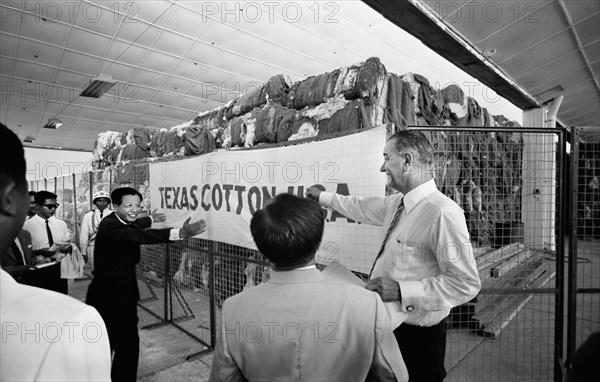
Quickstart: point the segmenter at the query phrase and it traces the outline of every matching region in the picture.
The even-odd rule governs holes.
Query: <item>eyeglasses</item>
[[[57,204],[43,204],[41,205],[49,209],[56,209],[58,208],[60,204],[56,203]]]

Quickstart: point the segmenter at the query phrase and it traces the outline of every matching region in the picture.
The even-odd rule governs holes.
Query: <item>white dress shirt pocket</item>
[[[390,255],[392,273],[391,278],[399,281],[401,280],[410,279],[414,273],[413,268],[419,265],[421,256],[418,243],[411,242],[402,240],[399,236],[390,242],[391,250],[391,257]]]

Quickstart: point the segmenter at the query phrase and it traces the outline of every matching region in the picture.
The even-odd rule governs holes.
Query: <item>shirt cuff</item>
[[[401,295],[401,300],[400,304],[403,312],[422,311],[422,297],[425,295],[422,283],[419,281],[402,281],[398,283],[400,287]]]
[[[172,228],[170,231],[169,240],[172,241],[176,241],[181,240],[181,239],[179,235],[179,228]]]
[[[332,201],[333,199],[334,193],[323,191],[322,191],[319,196],[319,203],[323,205],[330,206],[332,205]]]

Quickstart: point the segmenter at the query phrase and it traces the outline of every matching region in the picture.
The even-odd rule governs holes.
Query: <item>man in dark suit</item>
[[[35,261],[32,252],[31,236],[27,230],[21,230],[9,249],[0,255],[0,264],[3,269],[10,274],[17,282],[28,283],[24,281],[28,278],[30,272],[29,268],[34,265]]]
[[[86,302],[97,309],[106,323],[111,347],[114,353],[111,375],[113,381],[136,381],[139,351],[139,337],[137,327],[137,304],[139,293],[135,268],[140,259],[140,245],[163,243],[195,236],[205,231],[206,223],[203,219],[190,224],[190,217],[184,223],[182,229],[151,229],[152,217],[138,218],[141,208],[142,195],[133,188],[126,187],[113,190],[111,197],[115,212],[103,218],[98,228],[95,245],[94,277],[89,287]]]

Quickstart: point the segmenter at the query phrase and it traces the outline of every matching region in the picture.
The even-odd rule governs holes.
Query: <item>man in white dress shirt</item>
[[[481,286],[463,211],[456,203],[437,190],[433,177],[433,148],[425,135],[418,131],[401,131],[391,136],[386,143],[383,154],[384,162],[379,171],[387,174],[387,185],[401,193],[385,197],[355,197],[323,192],[313,186],[306,190],[308,196],[354,220],[369,224],[382,226],[382,245],[373,265],[367,289],[377,292],[385,302],[397,301],[402,311],[408,313],[408,319],[394,331],[408,370],[410,381],[442,381],[446,375],[444,364],[446,339],[445,319],[453,307],[463,304],[476,296]]]
[[[31,235],[34,255],[39,256],[41,255],[54,264],[42,269],[37,270],[37,279],[42,281],[36,286],[62,293],[68,294],[68,288],[67,279],[62,279],[60,261],[65,253],[71,252],[71,234],[65,222],[55,217],[55,212],[59,205],[55,194],[47,191],[40,191],[35,194],[35,199],[37,210],[36,215],[32,217],[25,222],[24,227]]]
[[[105,191],[98,191],[93,196],[92,203],[97,207],[83,215],[80,232],[79,243],[83,255],[86,256],[87,262],[90,266],[92,271],[94,270],[94,252],[95,240],[99,224],[102,219],[113,211],[107,209],[111,202],[110,195]]]
[[[110,381],[110,372],[111,362],[108,338],[104,323],[96,310],[70,297],[57,293],[17,283],[6,271],[0,269],[0,321],[2,325],[2,340],[0,344],[0,381]],[[26,168],[22,146],[17,136],[0,123],[0,254],[8,251],[22,227],[27,215],[29,200],[25,175]]]

